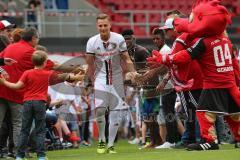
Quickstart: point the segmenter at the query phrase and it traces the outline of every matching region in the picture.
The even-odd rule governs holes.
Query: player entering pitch
[[[125,98],[123,80],[124,82],[123,74],[128,72],[132,75],[136,74],[134,67],[130,58],[128,54],[126,44],[124,39],[121,35],[110,31],[111,25],[109,16],[106,14],[100,14],[97,16],[96,23],[97,29],[99,33],[88,40],[86,50],[86,59],[88,66],[88,74],[89,78],[93,81],[94,85],[95,103],[95,111],[97,119],[97,124],[99,132],[99,141],[97,151],[97,153],[106,153],[105,145],[106,141],[105,134],[105,127],[106,123],[105,116],[106,110],[109,109],[109,129],[108,146],[107,153],[116,153],[113,145],[117,132],[119,125],[120,119],[125,118],[124,113],[127,109],[124,100]]]

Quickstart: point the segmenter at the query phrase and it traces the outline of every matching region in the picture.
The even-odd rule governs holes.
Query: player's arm
[[[131,60],[127,51],[124,51],[121,55],[120,53],[121,61],[121,67],[122,67],[124,71],[123,70],[124,73],[131,72],[136,72],[135,68],[132,61]]]
[[[95,68],[96,70],[95,63],[95,56],[90,54],[86,54],[85,59],[88,67],[87,68],[87,74],[88,78],[92,80],[93,81],[94,80]]]
[[[87,43],[86,47],[86,51],[85,58],[87,65],[87,75],[89,79],[93,82],[94,81],[95,69],[96,69],[95,62],[95,55],[96,53],[94,45],[93,47],[93,42],[91,38],[90,38]]]
[[[7,87],[11,89],[16,90],[20,89],[24,87],[24,83],[21,81],[16,82],[18,83],[13,83],[9,82],[3,78],[1,78],[0,81],[0,83]]]

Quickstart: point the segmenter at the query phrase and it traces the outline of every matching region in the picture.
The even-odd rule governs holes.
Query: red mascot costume
[[[157,63],[159,64],[174,65],[180,66],[191,61],[192,59],[196,59],[200,64],[204,77],[203,90],[199,100],[197,111],[197,116],[200,126],[201,136],[203,141],[201,143],[188,145],[187,150],[210,150],[219,149],[216,139],[215,127],[214,126],[216,119],[216,115],[220,113],[225,116],[225,118],[234,136],[236,142],[235,147],[240,149],[240,106],[239,75],[239,66],[232,53],[232,45],[228,37],[226,36],[225,31],[227,25],[231,23],[230,15],[225,7],[221,5],[219,0],[198,0],[193,8],[192,13],[193,19],[189,21],[185,19],[175,18],[173,22],[176,31],[189,33],[193,39],[198,38],[200,39],[192,46],[173,55],[166,55],[162,56],[161,54],[154,52],[152,56],[148,60],[150,64]]]

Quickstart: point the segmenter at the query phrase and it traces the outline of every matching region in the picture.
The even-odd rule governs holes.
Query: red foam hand
[[[157,62],[157,57],[150,57],[148,58],[147,59],[147,64],[151,69],[156,68],[157,68],[161,65]]]
[[[154,50],[152,52],[152,57],[147,58],[147,65],[151,68],[156,68],[160,66],[161,63],[162,65],[162,56],[158,51]]]
[[[152,51],[152,56],[155,57],[161,56],[161,53],[159,51],[155,50]]]

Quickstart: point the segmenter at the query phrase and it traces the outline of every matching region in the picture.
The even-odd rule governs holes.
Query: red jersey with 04
[[[225,37],[221,36],[222,37],[213,37],[205,38],[203,41],[206,47],[205,51],[202,55],[199,60],[204,78],[204,82],[203,87],[204,89],[217,88],[228,88],[232,87],[236,85],[232,62],[232,45],[229,39]]]

